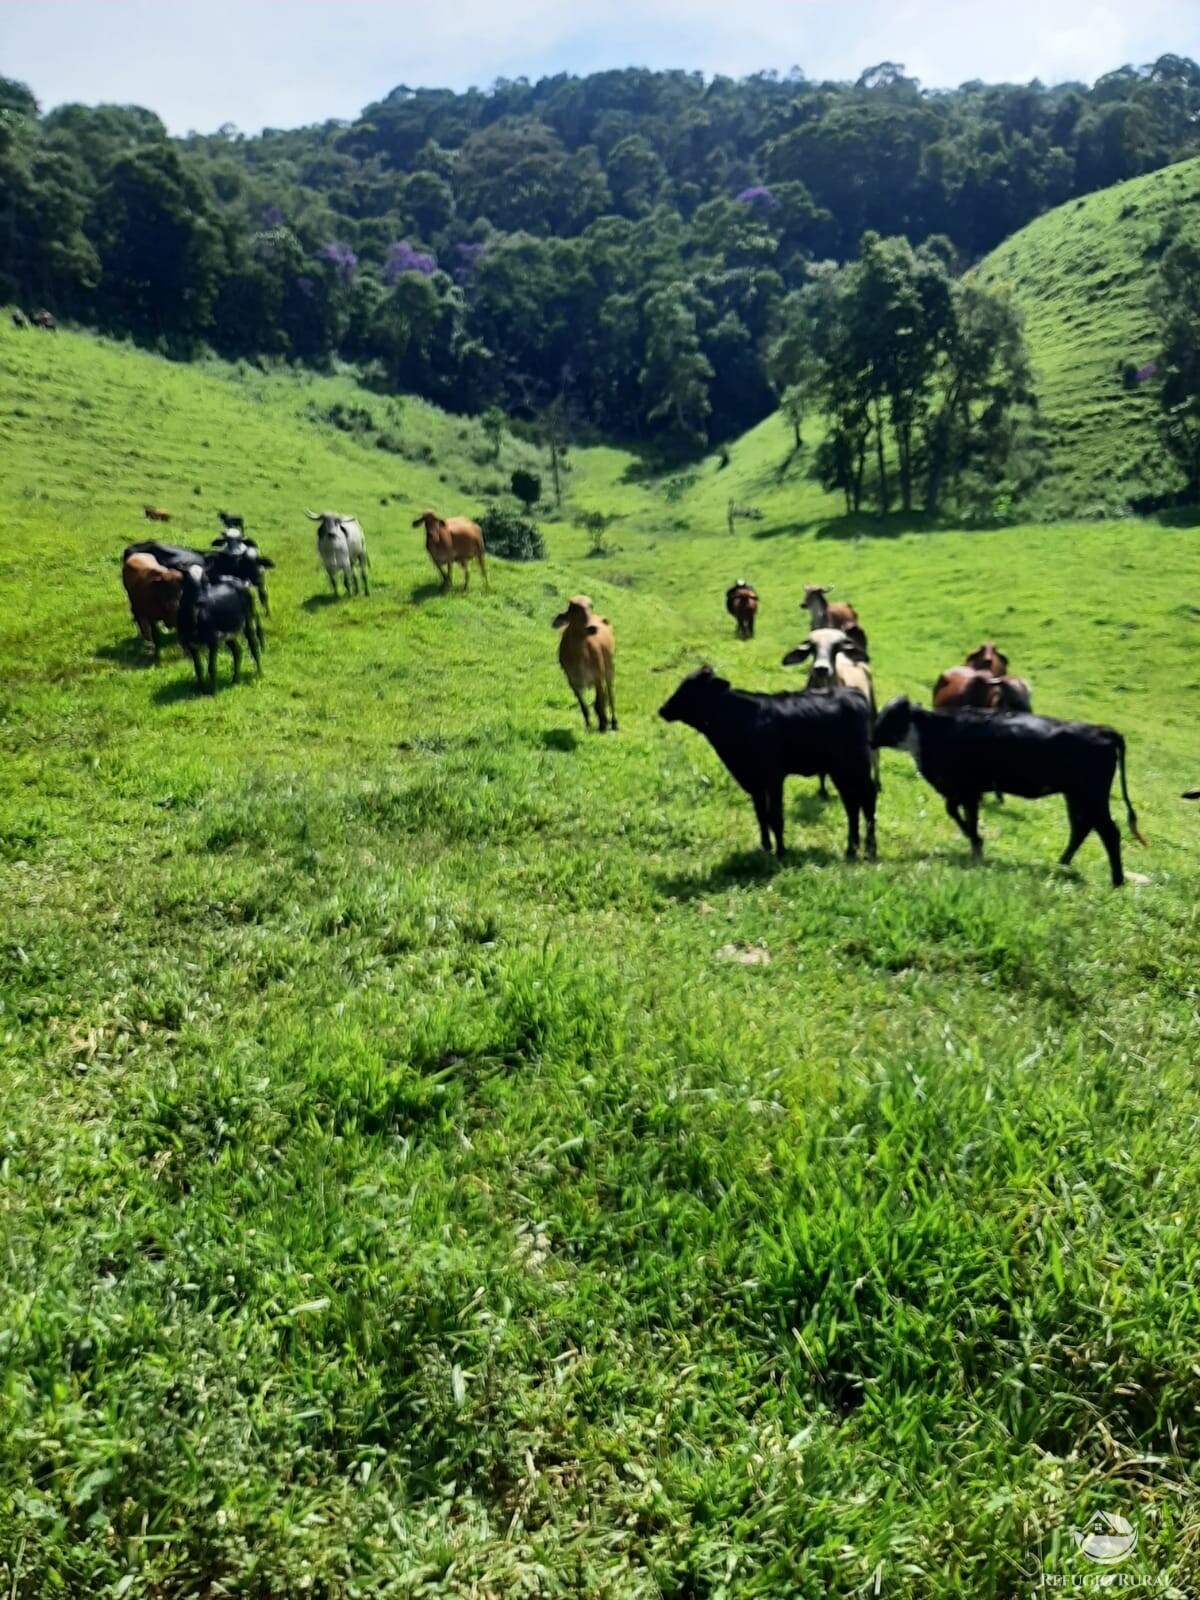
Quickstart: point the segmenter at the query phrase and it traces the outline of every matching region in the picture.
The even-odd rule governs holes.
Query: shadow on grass
[[[896,538],[911,532],[928,533],[941,531],[948,525],[935,518],[919,513],[895,513],[884,516],[854,513],[832,518],[823,519],[810,525],[817,540],[885,539]]]
[[[335,595],[329,592],[323,592],[311,596],[301,602],[301,608],[308,613],[317,612],[340,603],[342,598],[341,594]]]
[[[414,603],[421,603],[448,592],[443,584],[438,581],[429,581],[412,586],[410,593],[410,600]]]
[[[541,746],[548,751],[563,753],[568,753],[577,750],[579,746],[579,738],[574,731],[566,729],[551,729],[543,732],[540,737]]]
[[[139,637],[125,638],[118,643],[99,646],[95,652],[96,659],[128,666],[153,666],[153,658],[148,648]],[[165,650],[159,660],[166,660]]]
[[[760,849],[736,852],[710,870],[684,876],[668,876],[659,879],[659,888],[669,897],[682,901],[690,901],[732,889],[769,883],[779,871],[812,867],[825,867],[843,863],[842,853],[819,846],[800,846],[789,844],[783,861]]]

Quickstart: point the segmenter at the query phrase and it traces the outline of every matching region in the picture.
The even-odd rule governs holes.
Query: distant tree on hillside
[[[1184,474],[1184,494],[1190,502],[1200,501],[1200,235],[1177,231],[1162,256],[1151,298],[1160,320],[1160,353],[1155,366],[1161,409],[1161,431],[1164,444]]]

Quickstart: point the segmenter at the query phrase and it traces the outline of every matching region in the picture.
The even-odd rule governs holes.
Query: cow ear
[[[274,567],[274,562],[268,558],[259,555],[258,560],[260,566],[271,571]]]
[[[587,625],[585,632],[588,635],[595,635],[598,631],[597,623],[593,622]]]

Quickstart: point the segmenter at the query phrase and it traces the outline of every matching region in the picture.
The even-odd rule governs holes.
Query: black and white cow
[[[228,645],[233,661],[232,682],[238,682],[241,663],[241,637],[245,638],[260,676],[262,636],[254,591],[248,583],[235,577],[210,578],[202,564],[195,564],[184,570],[176,625],[179,642],[192,659],[198,685],[205,687],[200,657],[202,649],[208,653],[208,691],[215,694],[217,657],[221,643]]]
[[[925,710],[899,695],[886,703],[875,724],[872,741],[876,748],[897,747],[910,751],[921,774],[945,800],[947,813],[968,839],[975,859],[983,854],[977,819],[982,794],[992,792],[1032,798],[1061,793],[1066,799],[1071,835],[1059,863],[1066,866],[1091,831],[1098,832],[1107,850],[1114,888],[1123,884],[1120,835],[1109,809],[1112,783],[1119,764],[1122,790],[1131,835],[1145,845],[1126,788],[1124,739],[1119,732],[1104,726],[1067,722],[1019,712],[998,716],[981,708],[950,711]]]
[[[263,555],[255,544],[245,540],[241,534],[228,530],[224,535],[213,541],[211,550],[205,557],[204,566],[211,577],[236,577],[252,585],[257,591],[265,613],[270,616],[269,604],[264,573],[273,568],[273,562]]]

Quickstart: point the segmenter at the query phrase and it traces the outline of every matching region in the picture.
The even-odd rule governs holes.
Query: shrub
[[[529,509],[541,498],[542,486],[540,476],[536,473],[524,468],[518,468],[512,473],[510,481],[513,495]]]
[[[492,505],[483,514],[480,524],[488,554],[515,561],[528,561],[545,559],[545,548],[541,534],[533,522],[517,513]]]
[[[589,536],[589,556],[602,556],[608,553],[605,538],[607,528],[614,519],[611,515],[599,511],[589,510],[581,513],[578,520]]]

